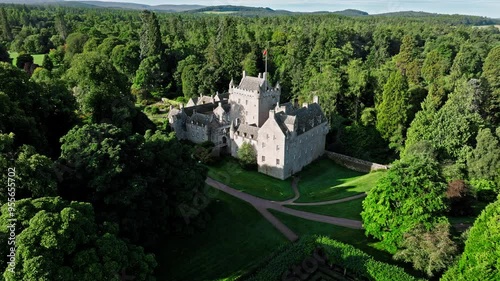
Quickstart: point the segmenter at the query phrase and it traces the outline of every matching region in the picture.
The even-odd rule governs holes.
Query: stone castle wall
[[[325,151],[326,155],[336,163],[350,169],[360,172],[368,173],[369,172],[379,170],[385,170],[389,169],[389,166],[375,163],[359,159],[345,155],[333,152]]]

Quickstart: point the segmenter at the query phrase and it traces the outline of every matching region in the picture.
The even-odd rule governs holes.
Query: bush
[[[489,203],[495,201],[498,194],[498,188],[496,183],[492,181],[483,179],[472,179],[470,182],[471,187],[472,186],[473,190],[476,194],[477,199],[482,202],[486,202]]]

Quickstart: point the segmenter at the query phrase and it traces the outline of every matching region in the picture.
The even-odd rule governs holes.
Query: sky
[[[237,5],[259,7],[268,7],[274,9],[283,9],[291,11],[303,11],[307,12],[316,11],[335,11],[347,9],[358,9],[372,14],[399,11],[422,11],[435,13],[476,15],[496,18],[500,18],[500,0],[329,0],[268,0],[264,1],[260,0],[238,0],[234,1],[226,0],[103,0],[114,2],[129,2],[153,5],[166,4],[197,4],[209,6],[214,5]]]

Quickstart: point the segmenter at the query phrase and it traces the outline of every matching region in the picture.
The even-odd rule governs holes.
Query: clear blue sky
[[[313,0],[309,1],[305,0],[239,0],[235,1],[223,0],[104,0],[115,2],[129,2],[153,5],[164,4],[186,4],[215,5],[239,5],[259,7],[269,7],[275,9],[284,9],[292,11],[334,11],[346,9],[356,9],[365,11],[371,14],[375,13],[379,13],[410,10],[450,14],[462,14],[486,16],[496,18],[500,18],[500,0],[398,0]]]

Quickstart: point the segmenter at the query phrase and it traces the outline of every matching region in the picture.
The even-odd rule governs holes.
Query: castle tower
[[[270,109],[274,108],[279,102],[281,90],[278,84],[274,87],[271,86],[267,79],[268,77],[268,73],[259,73],[258,77],[252,77],[243,72],[243,77],[238,86],[234,86],[234,82],[230,83],[229,96],[229,103],[231,104],[232,120],[239,118],[242,123],[261,127],[268,118]]]

